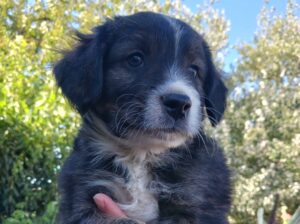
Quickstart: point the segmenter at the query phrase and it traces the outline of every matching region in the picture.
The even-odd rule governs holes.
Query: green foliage
[[[254,223],[255,214],[258,207],[264,207],[267,214],[269,214],[276,194],[280,196],[281,207],[287,206],[289,212],[295,211],[300,201],[300,168],[299,164],[300,150],[300,81],[299,77],[300,47],[300,28],[299,7],[291,1],[287,6],[285,14],[280,16],[273,11],[265,7],[261,12],[259,20],[260,26],[252,43],[239,45],[238,49],[240,53],[238,64],[230,81],[235,86],[231,94],[231,100],[228,105],[226,116],[220,131],[220,136],[229,157],[229,161],[234,170],[235,176],[235,198],[232,216],[240,223]]]
[[[41,3],[30,6],[24,1],[15,2],[9,1],[1,1],[0,6],[0,75],[0,164],[1,162],[0,179],[0,220],[3,216],[10,215],[16,208],[31,212],[35,211],[39,213],[43,211],[47,203],[56,197],[56,177],[58,169],[70,146],[75,130],[76,119],[61,97],[57,95],[49,63],[56,58],[55,52],[50,50],[50,46],[54,45],[57,39],[62,38],[59,24],[55,26],[53,22],[59,12],[41,9]]]
[[[21,210],[15,210],[10,217],[5,220],[3,224],[42,224],[40,223],[47,224],[55,224],[56,222],[56,216],[58,207],[57,202],[50,202],[47,206],[45,211],[42,215],[37,217],[35,213],[29,213],[25,211]]]

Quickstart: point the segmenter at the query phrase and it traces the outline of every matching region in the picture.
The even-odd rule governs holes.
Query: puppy
[[[219,122],[224,111],[227,91],[214,64],[207,44],[200,35],[184,22],[164,15],[148,12],[143,12],[128,16],[116,17],[93,29],[91,34],[78,34],[78,45],[68,52],[64,56],[54,67],[55,78],[63,93],[79,112],[82,118],[82,126],[74,143],[74,148],[61,171],[59,185],[61,196],[59,219],[60,223],[69,224],[148,223],[195,223],[216,224],[227,223],[227,215],[230,205],[230,175],[222,152],[213,139],[206,137],[202,131],[203,118],[207,115],[213,127]],[[115,219],[104,215],[93,202],[93,196],[97,193],[103,193],[111,197],[127,215],[129,219]]]

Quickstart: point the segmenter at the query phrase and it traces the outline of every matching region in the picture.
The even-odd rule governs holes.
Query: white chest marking
[[[158,217],[158,205],[157,201],[153,195],[147,187],[151,179],[147,170],[143,163],[137,163],[133,164],[128,164],[128,168],[130,176],[129,181],[126,186],[131,195],[132,199],[131,204],[119,204],[120,208],[125,212],[128,217],[137,219],[138,220],[146,222]]]

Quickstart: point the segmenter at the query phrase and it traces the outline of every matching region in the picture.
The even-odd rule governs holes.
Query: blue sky
[[[236,43],[242,42],[248,42],[252,41],[257,25],[257,16],[264,3],[264,0],[219,0],[214,6],[219,9],[224,9],[225,13],[225,17],[230,20],[231,26],[229,34],[229,43],[232,45]],[[269,0],[269,5],[275,7],[276,11],[281,13],[285,11],[286,5],[289,0]],[[229,69],[229,65],[233,64],[234,60],[237,56],[236,50],[230,50],[228,54],[225,59],[225,70],[228,71]],[[183,0],[184,4],[194,11],[197,9],[196,5],[203,4],[204,0]]]

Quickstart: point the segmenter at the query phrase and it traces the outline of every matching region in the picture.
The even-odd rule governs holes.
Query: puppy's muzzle
[[[172,93],[170,94],[162,95],[160,98],[164,108],[168,115],[172,117],[175,121],[187,117],[188,114],[192,105],[191,99],[186,95],[182,94]]]

